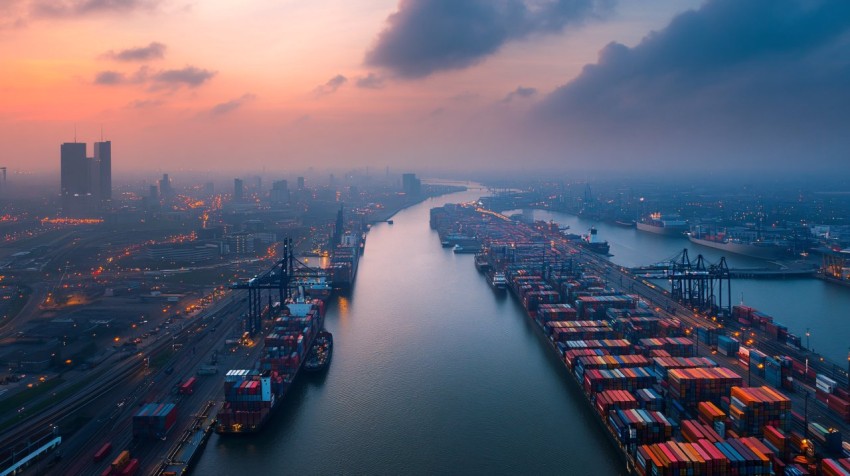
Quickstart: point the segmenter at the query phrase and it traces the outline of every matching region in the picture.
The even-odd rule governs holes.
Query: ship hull
[[[679,236],[683,234],[687,231],[687,226],[680,227],[676,226],[664,227],[666,226],[658,226],[642,222],[637,222],[635,226],[638,230],[666,236]]]
[[[770,245],[757,245],[741,243],[718,242],[689,236],[689,241],[695,244],[727,252],[759,259],[769,260],[782,258],[788,255],[787,251],[781,247]]]

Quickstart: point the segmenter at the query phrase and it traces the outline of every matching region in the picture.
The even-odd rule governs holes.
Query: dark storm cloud
[[[331,94],[335,92],[342,86],[347,82],[347,78],[341,74],[338,74],[330,79],[325,83],[319,86],[314,89],[314,93],[317,97],[326,95]]]
[[[141,10],[153,11],[158,5],[160,0],[34,0],[29,4],[31,15],[37,17],[51,17],[55,18],[83,16],[90,14],[105,13],[128,13]]]
[[[525,38],[536,33],[557,33],[568,25],[581,23],[589,18],[598,16],[607,11],[614,0],[401,0],[398,11],[389,16],[386,28],[381,32],[375,45],[366,55],[366,64],[385,68],[402,77],[411,78],[424,77],[439,71],[465,68],[496,52],[505,42]]]
[[[181,69],[164,70],[156,73],[151,76],[151,80],[161,86],[171,86],[176,87],[183,86],[187,86],[191,88],[197,87],[213,78],[217,72],[199,68],[192,66],[188,66]]]
[[[373,73],[370,73],[366,76],[357,78],[355,85],[359,88],[368,89],[379,89],[383,88],[384,84],[384,79]]]
[[[850,150],[850,141],[844,139],[850,120],[850,14],[850,2],[843,0],[711,0],[697,10],[680,14],[663,30],[649,34],[635,48],[612,42],[601,51],[597,63],[586,66],[580,75],[547,96],[537,111],[544,124],[557,124],[561,131],[590,130],[599,138],[621,133],[650,140],[701,140],[716,146],[773,145],[793,142],[801,151],[808,145],[833,144],[833,153]]]
[[[241,107],[246,103],[256,99],[255,94],[247,93],[239,98],[215,105],[210,111],[212,115],[223,115],[231,112]]]
[[[119,61],[131,62],[138,61],[148,61],[163,58],[167,46],[158,42],[151,42],[149,45],[141,47],[130,48],[118,51],[110,51],[102,55],[107,58]]]
[[[502,102],[509,102],[516,98],[529,98],[533,96],[538,92],[536,88],[530,87],[526,87],[518,86],[515,90],[510,92],[503,98]]]

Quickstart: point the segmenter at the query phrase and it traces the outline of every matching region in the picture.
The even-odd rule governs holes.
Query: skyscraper
[[[98,194],[101,201],[106,201],[111,200],[112,196],[111,167],[111,141],[94,142],[94,160],[96,167],[99,185],[99,189]]]
[[[93,158],[86,158],[86,143],[63,143],[60,148],[61,204],[63,212],[66,216],[86,216],[96,212],[101,202],[111,199],[111,142],[95,142]]]
[[[415,174],[411,173],[406,173],[402,175],[403,190],[407,195],[414,196],[419,196],[421,189],[421,183],[419,179],[417,179]]]
[[[244,184],[242,179],[234,179],[234,200],[242,200],[244,195]]]
[[[168,199],[171,195],[171,184],[170,179],[168,174],[163,174],[162,178],[159,182],[159,194],[161,199]]]
[[[90,192],[90,173],[88,161],[86,157],[86,143],[63,143],[60,148],[61,205],[63,213],[67,216],[83,216],[87,211]]]

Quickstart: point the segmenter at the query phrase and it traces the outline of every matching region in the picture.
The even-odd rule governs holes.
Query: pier
[[[652,370],[631,369],[617,358],[604,365],[608,373],[597,375],[603,384],[630,392],[649,387],[664,397],[663,416],[680,428],[699,417],[695,406],[710,403],[723,411],[722,425],[710,431],[717,432],[716,448],[756,446],[770,449],[774,443],[765,435],[781,434],[783,451],[771,451],[745,463],[753,474],[772,474],[773,468],[800,465],[801,470],[830,464],[831,458],[846,458],[840,435],[850,434],[848,373],[840,366],[802,348],[801,339],[762,313],[739,305],[729,310],[713,291],[699,308],[687,303],[688,293],[672,294],[647,281],[634,270],[622,268],[593,253],[585,253],[563,237],[555,225],[542,222],[523,224],[471,206],[450,206],[432,210],[431,224],[442,236],[462,228],[468,234],[473,231],[485,250],[476,262],[486,259],[489,269],[506,272],[512,293],[567,367],[591,406],[600,396],[600,388],[584,377],[589,370],[577,368],[580,349],[602,356],[641,355],[656,362]],[[663,444],[698,444],[683,432],[659,441],[637,438],[614,427],[610,416],[603,412],[599,419],[632,470],[649,471],[658,461],[647,462],[647,452]],[[715,389],[699,397],[674,391],[688,372],[659,371],[659,361],[674,353],[711,359],[727,378],[707,377],[699,372],[693,373],[699,388]],[[744,424],[745,420],[761,413],[729,395],[763,395],[759,388],[769,388],[767,400],[776,413],[766,419]],[[814,270],[796,269],[735,270],[734,276],[757,276],[786,277],[814,274]],[[742,463],[737,456],[725,454],[716,462],[733,468]],[[685,458],[675,462],[691,469],[707,463]],[[668,271],[666,267],[638,269],[644,273]],[[653,375],[651,384],[644,375]]]

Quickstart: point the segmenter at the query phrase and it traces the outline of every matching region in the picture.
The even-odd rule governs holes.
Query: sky
[[[419,172],[492,170],[566,172],[573,170],[698,173],[741,170],[849,172],[850,155],[850,2],[843,0],[279,0],[1,0],[0,11],[0,141],[4,144],[3,165],[13,171],[57,174],[61,142],[111,140],[114,172],[208,170],[227,172],[370,167]]]

